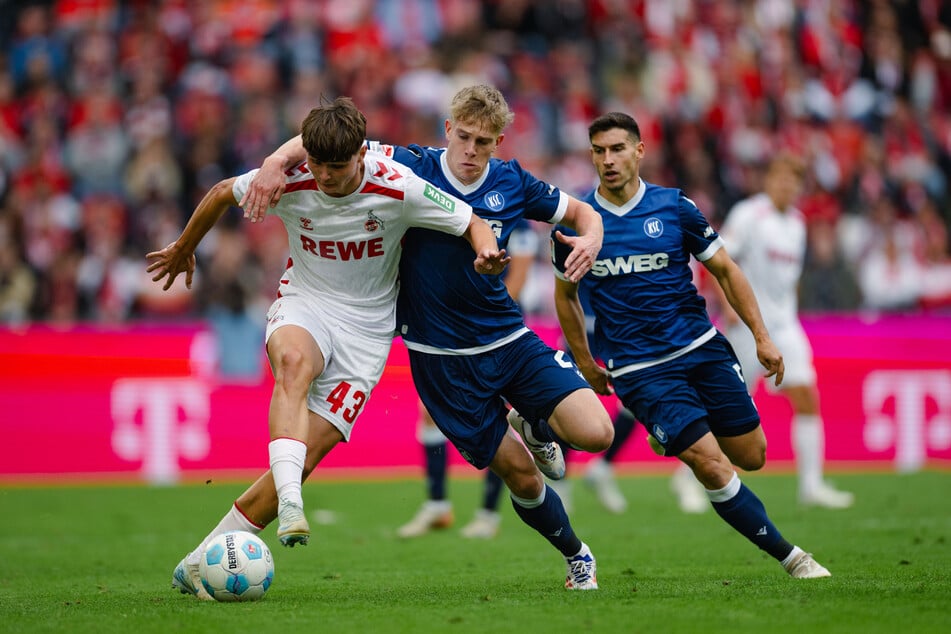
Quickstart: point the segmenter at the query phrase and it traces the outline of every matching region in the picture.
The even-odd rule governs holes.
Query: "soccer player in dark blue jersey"
[[[412,376],[420,398],[438,426],[466,460],[478,468],[490,467],[508,486],[516,514],[561,552],[567,564],[566,589],[597,589],[596,564],[590,549],[574,533],[560,498],[543,480],[542,471],[554,480],[564,476],[564,458],[555,440],[585,451],[599,452],[608,448],[614,435],[610,417],[595,393],[566,354],[552,349],[525,325],[519,306],[510,296],[500,275],[470,275],[471,249],[464,240],[443,240],[438,232],[413,230],[405,234],[400,269],[400,290],[397,309],[397,329],[409,351]],[[602,244],[602,222],[591,206],[534,177],[517,163],[492,157],[514,116],[500,91],[487,85],[464,87],[453,96],[445,126],[446,148],[369,144],[371,152],[379,152],[409,166],[416,174],[469,203],[493,228],[502,249],[521,218],[571,226],[577,234],[562,238],[568,250],[563,273],[576,282],[588,272]],[[242,205],[253,222],[282,194],[284,183],[283,171],[305,159],[299,138],[287,142],[265,161]],[[242,513],[263,527],[273,519],[269,489],[261,479],[235,502]],[[529,422],[544,428],[545,442],[534,438]],[[512,430],[518,431],[530,455]],[[510,414],[506,401],[514,407]]]
[[[693,256],[710,271],[724,291],[725,297],[755,337],[758,359],[778,386],[784,374],[783,358],[769,336],[748,280],[725,250],[721,239],[692,201],[679,190],[652,185],[639,178],[639,164],[646,150],[636,121],[624,113],[609,113],[594,120],[589,127],[592,159],[599,176],[599,187],[585,199],[600,213],[604,224],[604,244],[590,273],[580,282],[587,289],[595,316],[594,344],[605,366],[598,365],[589,349],[577,281],[564,275],[565,245],[562,236],[570,231],[557,228],[553,231],[552,247],[556,276],[555,302],[559,320],[576,361],[587,381],[601,393],[614,392],[644,426],[665,455],[675,456],[688,465],[704,487],[715,511],[734,529],[777,560],[795,578],[827,577],[830,573],[809,554],[787,541],[769,518],[761,501],[740,479],[734,466],[755,471],[765,464],[766,439],[732,347],[709,319],[704,300],[693,284],[689,262]]]
[[[424,536],[433,530],[450,528],[454,521],[452,501],[448,497],[448,463],[447,438],[441,432],[424,405],[420,404],[420,415],[417,424],[417,437],[423,450],[426,498],[410,520],[398,528],[397,533],[400,537],[409,538]],[[522,289],[539,251],[539,239],[530,222],[523,219],[512,233],[506,248],[509,258],[504,277],[504,282],[511,297],[517,302]],[[500,529],[501,515],[498,510],[504,485],[500,477],[490,469],[486,469],[481,503],[471,521],[462,528],[460,533],[463,537],[486,539],[495,537]],[[556,485],[556,491],[568,509],[569,502]]]

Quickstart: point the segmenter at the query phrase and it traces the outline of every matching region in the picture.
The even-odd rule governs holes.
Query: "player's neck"
[[[623,187],[616,189],[608,189],[603,183],[599,185],[598,192],[605,200],[618,207],[622,207],[635,197],[639,190],[640,182],[640,178],[634,178],[626,183]]]

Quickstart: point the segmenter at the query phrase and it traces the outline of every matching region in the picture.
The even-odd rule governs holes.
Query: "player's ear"
[[[452,127],[452,123],[450,119],[446,119],[444,122],[445,135],[447,139],[449,139]]]
[[[500,133],[496,139],[496,147],[500,146],[502,143],[505,137],[505,133]]]

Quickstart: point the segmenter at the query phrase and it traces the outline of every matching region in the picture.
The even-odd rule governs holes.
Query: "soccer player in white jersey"
[[[588,342],[577,282],[564,275],[565,252],[558,227],[553,234],[553,261],[556,271],[555,301],[558,317],[574,357],[588,382],[604,395],[613,391],[668,455],[688,465],[704,487],[714,511],[737,532],[776,560],[792,578],[826,578],[831,574],[804,551],[786,540],[770,519],[762,502],[740,479],[734,465],[749,472],[765,465],[766,441],[755,406],[740,375],[737,358],[725,337],[712,324],[704,301],[694,285],[690,262],[696,258],[716,279],[729,303],[755,335],[758,359],[779,385],[784,375],[783,357],[770,338],[748,281],[700,210],[682,191],[643,182],[638,173],[645,149],[636,120],[624,113],[612,112],[595,119],[589,127],[592,160],[599,174],[599,187],[586,198],[603,217],[604,238],[597,262],[580,284],[586,287],[595,317],[594,345],[605,366],[595,361]]]
[[[801,504],[837,509],[852,506],[853,494],[833,488],[823,477],[824,433],[811,346],[798,317],[798,289],[806,246],[806,229],[802,214],[794,205],[802,186],[804,167],[796,156],[784,152],[771,159],[764,176],[763,191],[736,203],[728,214],[720,232],[729,252],[744,271],[759,302],[765,324],[784,357],[786,378],[778,388],[766,382],[770,389],[778,389],[789,401],[794,411],[791,430],[798,475],[798,497]],[[763,375],[762,368],[757,361],[755,341],[728,304],[724,302],[721,317],[725,333],[737,353],[748,388],[752,394]]]
[[[275,380],[268,416],[270,473],[262,477],[261,486],[271,494],[279,523],[277,534],[284,545],[307,544],[310,530],[302,508],[301,481],[338,442],[348,440],[354,425],[382,373],[394,335],[398,264],[404,235],[410,227],[426,227],[465,237],[476,254],[473,268],[483,274],[500,274],[508,260],[489,225],[473,214],[470,206],[417,177],[411,170],[365,148],[366,118],[347,97],[313,108],[301,125],[307,159],[285,173],[286,194],[270,212],[282,219],[289,237],[290,256],[277,296],[267,314],[266,347]],[[178,240],[161,250],[148,254],[149,270],[167,291],[181,272],[190,288],[195,267],[195,248],[217,220],[243,197],[255,171],[217,183],[200,202]],[[197,573],[200,554],[212,533],[175,568],[172,584],[184,593],[204,595]],[[250,522],[235,506],[218,526],[227,530],[248,529]]]
[[[407,232],[400,268],[400,291],[397,306],[398,329],[409,352],[410,367],[418,394],[438,427],[472,466],[493,469],[505,482],[515,514],[561,554],[566,565],[565,588],[571,590],[597,590],[595,555],[574,531],[560,497],[545,483],[542,473],[554,479],[564,478],[565,462],[556,440],[593,453],[607,449],[614,435],[609,414],[564,351],[552,349],[525,325],[521,311],[499,275],[479,275],[461,259],[465,245],[457,238],[422,228]],[[522,219],[570,225],[578,235],[566,238],[565,276],[576,281],[588,273],[602,240],[602,221],[590,206],[532,175],[515,162],[492,157],[514,116],[500,91],[490,85],[462,87],[452,98],[445,126],[447,147],[397,146],[369,143],[414,170],[421,177],[468,202],[494,229],[502,248]],[[300,155],[300,139],[292,139],[266,159],[248,194],[258,201],[244,206],[250,219],[283,193],[286,185],[276,176]],[[259,491],[246,495],[253,500]]]

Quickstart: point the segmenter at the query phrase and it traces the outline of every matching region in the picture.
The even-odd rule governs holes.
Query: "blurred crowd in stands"
[[[204,192],[219,179],[249,170],[298,129],[299,121],[323,97],[350,95],[369,118],[369,137],[392,143],[440,144],[448,99],[462,85],[486,81],[502,88],[517,116],[499,151],[570,193],[584,194],[597,180],[587,152],[587,122],[607,110],[627,111],[639,121],[648,150],[642,174],[647,181],[682,188],[717,224],[735,201],[759,189],[760,166],[781,147],[800,151],[810,166],[807,189],[799,204],[809,220],[809,248],[802,288],[803,311],[951,311],[951,2],[932,0],[63,0],[42,2],[0,0],[0,323],[116,323],[139,319],[209,318],[234,337],[258,336],[281,272],[272,268],[287,245],[282,224],[274,218],[251,226],[236,209],[202,244],[195,290],[164,293],[145,274],[145,254],[174,240]],[[546,227],[537,227],[542,240],[536,270],[523,298],[528,313],[551,311]]]

